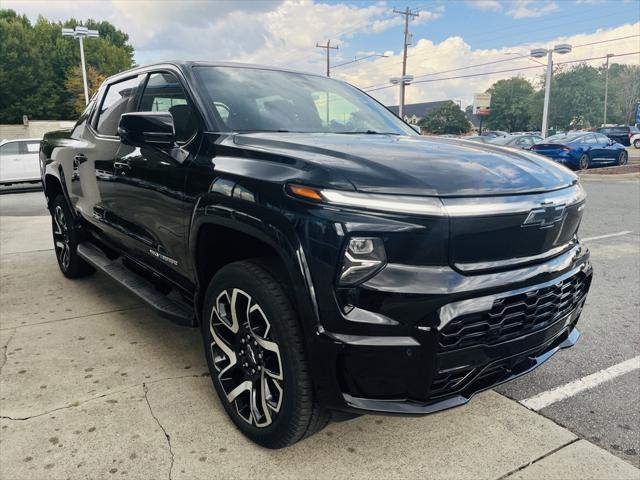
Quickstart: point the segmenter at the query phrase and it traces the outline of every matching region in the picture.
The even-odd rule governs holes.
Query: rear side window
[[[37,153],[39,150],[39,142],[23,142],[23,151],[27,153]]]
[[[591,134],[589,135],[584,136],[582,142],[588,144],[597,144],[598,142],[595,136]]]
[[[110,136],[116,136],[120,117],[124,113],[131,111],[131,100],[135,97],[137,88],[140,82],[140,75],[132,78],[115,83],[108,86],[98,113],[96,129],[99,134]]]
[[[606,144],[609,142],[609,138],[607,136],[600,134],[595,134],[596,138],[598,143],[602,143]]]
[[[18,155],[19,153],[19,142],[10,142],[0,147],[0,154],[3,155]]]

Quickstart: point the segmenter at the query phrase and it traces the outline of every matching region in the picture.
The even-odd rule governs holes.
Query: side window
[[[0,154],[4,156],[5,155],[18,155],[19,153],[19,142],[11,142],[6,144],[5,144],[0,147]]]
[[[32,153],[37,153],[39,150],[39,143],[37,142],[30,142],[22,141],[17,143],[19,143],[19,153],[23,155],[29,154]]]
[[[587,136],[583,137],[583,143],[592,144],[596,144],[598,143],[595,137],[595,135],[591,134],[589,135],[585,135]]]
[[[132,78],[109,85],[103,98],[101,106],[98,113],[98,117],[96,129],[99,134],[113,136],[117,135],[117,128],[121,115],[131,110],[130,101],[134,97],[141,77],[137,76]]]
[[[609,142],[609,138],[604,135],[600,134],[595,134],[596,140],[597,138],[597,143],[604,144],[608,144]]]
[[[197,118],[193,108],[189,102],[183,89],[177,78],[173,74],[166,72],[152,73],[149,77],[142,96],[139,111],[169,112],[173,117],[176,135],[177,142],[187,142],[196,132],[198,127]]]

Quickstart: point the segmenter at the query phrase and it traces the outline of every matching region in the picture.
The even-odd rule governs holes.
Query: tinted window
[[[595,134],[596,139],[597,143],[606,144],[610,143],[609,142],[609,138],[604,135],[600,134]]]
[[[177,141],[184,142],[190,139],[195,133],[197,129],[197,118],[193,109],[188,101],[185,93],[177,78],[171,73],[161,72],[163,73],[154,73],[150,75],[144,90],[140,105],[139,111],[159,111],[172,113]]]
[[[100,109],[96,128],[97,132],[103,135],[114,136],[117,134],[117,128],[121,115],[131,110],[129,103],[132,98],[135,97],[136,90],[140,80],[139,76],[132,78],[109,85],[103,99]]]
[[[19,142],[10,142],[0,147],[0,154],[5,155],[15,155],[19,154]]]
[[[212,113],[218,118],[222,131],[281,131],[349,133],[372,131],[408,135],[418,135],[415,131],[404,124],[384,107],[348,84],[319,76],[253,68],[221,67],[196,67],[196,72],[209,97],[209,103]],[[226,112],[220,112],[219,105],[224,105]]]
[[[560,135],[549,136],[545,141],[545,143],[567,143],[577,141],[581,142],[585,140],[583,140],[584,134],[558,134]]]
[[[39,150],[39,142],[21,142],[23,143],[22,147],[23,145],[22,151],[26,153],[37,153]]]

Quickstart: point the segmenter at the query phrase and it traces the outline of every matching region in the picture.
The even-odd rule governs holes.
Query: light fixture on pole
[[[75,27],[75,29],[67,28],[62,28],[62,35],[78,39],[80,44],[81,64],[81,68],[83,77],[83,81],[85,100],[85,104],[89,104],[89,97],[84,51],[83,42],[84,37],[95,38],[99,37],[99,32],[96,30],[90,30],[86,27],[80,25]]]
[[[404,104],[403,100],[404,94],[403,96],[405,86],[410,84],[414,79],[413,75],[404,75],[400,77],[394,77],[390,78],[390,83],[394,85],[400,85],[400,93],[399,112],[398,116],[402,119],[404,114]]]
[[[572,46],[568,44],[560,44],[551,49],[544,49],[540,48],[531,50],[530,55],[534,58],[543,58],[546,54],[547,58],[544,103],[543,110],[542,129],[541,134],[543,138],[547,138],[548,128],[548,114],[553,64],[553,60],[552,56],[554,52],[560,54],[570,53],[572,49]]]

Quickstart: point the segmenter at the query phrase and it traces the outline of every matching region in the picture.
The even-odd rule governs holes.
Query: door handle
[[[114,170],[130,170],[131,168],[130,164],[128,162],[124,161],[115,161],[113,165],[114,165]]]

